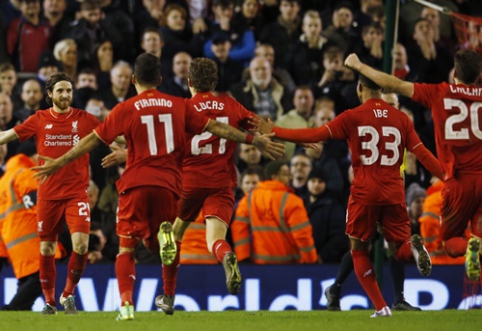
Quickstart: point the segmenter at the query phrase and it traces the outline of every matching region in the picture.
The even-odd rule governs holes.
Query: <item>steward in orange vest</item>
[[[236,254],[239,261],[249,260],[257,264],[282,264],[313,263],[317,262],[317,255],[312,234],[312,228],[305,208],[302,199],[290,192],[293,191],[288,187],[291,177],[288,166],[283,161],[273,161],[265,166],[265,178],[270,179],[259,183],[258,188],[242,198],[236,212],[236,216],[231,228]]]
[[[38,182],[32,177],[34,173],[30,168],[37,164],[37,154],[34,142],[24,142],[19,147],[16,155],[10,158],[6,164],[6,171],[0,180],[0,218],[1,236],[15,275],[18,280],[18,289],[16,294],[9,304],[3,307],[4,310],[30,310],[34,302],[42,293],[39,277],[39,251],[40,243],[37,233],[37,217],[36,202]]]

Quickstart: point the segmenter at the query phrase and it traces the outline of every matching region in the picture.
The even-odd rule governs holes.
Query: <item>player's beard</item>
[[[52,99],[53,104],[58,108],[63,111],[65,111],[69,109],[71,101],[70,99],[59,99],[61,98],[53,100]]]

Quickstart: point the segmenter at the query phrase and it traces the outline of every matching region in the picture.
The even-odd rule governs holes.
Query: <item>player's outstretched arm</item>
[[[34,176],[35,177],[39,178],[42,183],[51,175],[67,164],[82,156],[86,154],[95,148],[102,140],[93,132],[88,135],[80,140],[73,148],[59,158],[55,159],[39,155],[39,158],[46,162],[42,165],[31,168],[38,171]]]
[[[0,145],[2,145],[18,139],[18,137],[13,128],[5,131],[1,131],[0,134]]]
[[[106,156],[102,159],[101,166],[104,168],[106,168],[126,162],[127,156],[128,151],[116,145],[112,144],[110,147],[112,153]]]
[[[346,66],[359,72],[363,75],[374,81],[378,85],[383,88],[400,94],[411,98],[414,93],[414,83],[408,82],[401,80],[396,77],[377,70],[361,62],[356,54],[352,53],[345,60],[345,66]]]
[[[415,147],[411,152],[414,153],[417,158],[428,171],[441,180],[444,180],[445,175],[440,163],[438,159],[421,143]]]
[[[265,134],[270,133],[274,133],[277,139],[283,140],[296,143],[318,143],[325,140],[332,138],[329,129],[325,126],[320,127],[316,128],[298,129],[287,129],[279,127],[274,126],[274,123],[270,120],[266,120],[258,116],[254,117],[248,122],[254,127],[253,131],[256,131]]]
[[[210,119],[206,127],[206,131],[208,131],[217,136],[225,139],[237,142],[251,144],[258,148],[267,158],[274,159],[283,155],[284,153],[284,144],[276,142],[271,141],[269,138],[275,135],[274,134],[255,136],[245,133],[229,125]]]

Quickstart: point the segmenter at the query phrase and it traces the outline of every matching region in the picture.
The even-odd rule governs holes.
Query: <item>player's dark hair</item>
[[[205,92],[210,91],[214,89],[218,83],[218,69],[216,64],[213,60],[206,58],[195,58],[191,63],[189,69],[189,79],[191,83],[193,88],[198,92]]]
[[[157,86],[161,75],[161,66],[159,58],[152,54],[148,53],[143,53],[136,58],[134,69],[134,74],[137,80],[140,85],[151,86]]]
[[[456,77],[457,79],[466,84],[475,84],[479,77],[482,67],[482,60],[480,56],[476,51],[465,49],[461,49],[456,53],[454,57]]]
[[[59,73],[54,74],[47,80],[46,85],[46,91],[52,93],[53,93],[54,86],[59,82],[64,81],[71,83],[73,89],[75,85],[75,84],[73,80],[67,73],[63,72],[59,72]],[[52,101],[51,96],[50,98],[47,92],[46,94],[46,102],[50,105],[52,105]]]
[[[372,90],[381,90],[381,87],[378,85],[373,81],[367,77],[361,74],[359,76],[359,82],[364,86]]]

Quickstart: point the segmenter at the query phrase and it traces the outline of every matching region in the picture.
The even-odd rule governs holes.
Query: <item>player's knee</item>
[[[56,242],[44,241],[43,240],[40,244],[40,252],[42,256],[50,256],[55,255],[56,247]]]
[[[88,250],[88,242],[78,242],[74,244],[73,245],[73,251],[78,254],[80,255],[84,255]]]

